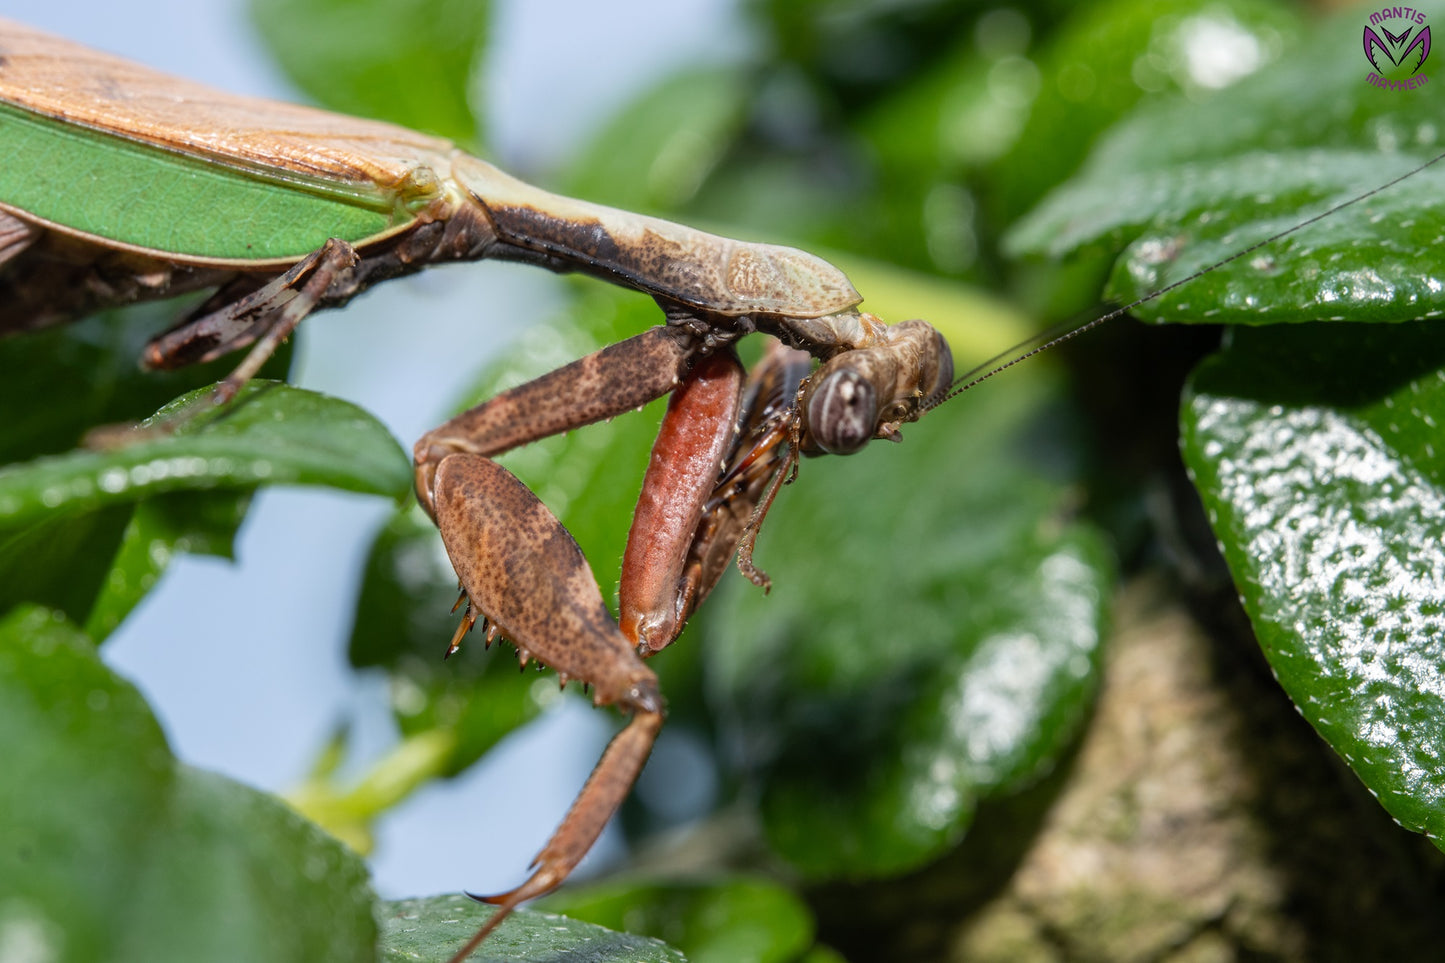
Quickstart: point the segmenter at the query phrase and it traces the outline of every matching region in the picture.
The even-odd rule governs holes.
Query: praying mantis
[[[146,349],[144,363],[156,369],[201,362],[249,347],[242,363],[214,389],[216,404],[228,402],[309,313],[341,305],[372,284],[443,261],[494,258],[598,275],[654,296],[667,323],[501,395],[425,435],[414,448],[417,499],[437,523],[462,584],[468,607],[451,649],[480,616],[488,639],[507,636],[520,653],[592,688],[597,705],[616,705],[631,715],[523,885],[490,901],[502,908],[457,956],[463,959],[518,903],[556,888],[586,853],[639,774],[663,720],[664,699],[642,658],[669,645],[736,553],[746,575],[767,584],[749,559],[759,523],[801,455],[856,452],[874,438],[891,438],[944,396],[954,382],[951,356],[942,335],[920,320],[890,326],[857,308],[861,298],[840,270],[793,248],[744,243],[542,192],[440,141],[394,127],[212,92],[14,24],[0,24],[0,119],[6,144],[39,163],[11,166],[0,178],[0,261],[10,288],[0,328],[26,331],[100,307],[213,288],[211,299]],[[609,616],[589,567],[557,518],[491,457],[525,442],[619,415],[670,392],[673,396],[644,486],[624,563],[620,625]],[[780,340],[746,391],[732,343],[757,330]],[[234,232],[188,231],[177,212],[200,202],[241,227]],[[100,182],[84,199],[58,188],[53,177],[74,178],[78,170]]]
[[[560,884],[628,790],[662,721],[662,697],[636,648],[649,655],[668,645],[738,549],[743,570],[761,582],[749,549],[768,506],[803,454],[855,452],[873,438],[897,438],[900,427],[941,402],[955,381],[945,342],[921,321],[888,326],[857,309],[858,295],[837,269],[800,251],[737,242],[539,192],[440,142],[392,127],[184,88],[186,100],[222,114],[230,137],[216,137],[215,113],[191,117],[173,104],[147,112],[146,92],[177,91],[176,81],[7,25],[3,93],[6,128],[20,127],[38,143],[61,135],[75,152],[122,143],[135,171],[156,168],[217,182],[219,196],[284,196],[306,212],[293,220],[311,233],[288,234],[291,214],[240,240],[156,239],[133,210],[76,213],[45,192],[23,195],[24,177],[6,182],[0,253],[18,284],[0,325],[21,328],[58,320],[102,305],[216,288],[210,302],[150,347],[145,360],[155,367],[192,363],[250,347],[245,360],[217,390],[217,401],[228,399],[309,312],[343,304],[367,286],[439,261],[491,257],[591,273],[646,291],[660,301],[667,323],[500,397],[424,436],[415,449],[418,498],[439,525],[470,605],[453,646],[478,617],[488,637],[507,636],[528,656],[596,689],[596,700],[629,710],[633,719],[613,743],[527,883],[497,899],[503,908],[473,940],[479,943],[516,903]],[[625,563],[622,627],[608,616],[585,564],[549,512],[490,457],[533,438],[610,417],[670,391],[674,396],[634,524]],[[753,330],[776,334],[804,355],[772,350],[746,390],[729,346]],[[141,93],[119,111],[113,90]],[[90,102],[74,71],[96,80]],[[40,82],[63,64],[66,84]],[[280,117],[291,140],[267,135]]]

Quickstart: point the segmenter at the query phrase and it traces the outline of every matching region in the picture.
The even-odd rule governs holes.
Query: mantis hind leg
[[[246,277],[227,283],[190,318],[151,341],[143,354],[143,368],[168,369],[209,361],[251,344],[251,350],[228,376],[216,384],[211,399],[216,407],[230,401],[259,370],[302,320],[316,308],[333,288],[346,283],[359,256],[351,246],[335,237],[281,275],[256,288]],[[106,425],[90,430],[83,441],[87,447],[101,449],[119,448],[150,436],[170,433],[188,422],[196,412],[193,408],[190,414],[175,414],[142,427],[134,425]]]
[[[43,233],[39,229],[27,222],[0,211],[0,267],[23,252]]]
[[[203,305],[199,312],[151,342],[146,348],[143,364],[150,369],[165,369],[207,362],[248,345],[252,348],[233,372],[216,387],[215,400],[218,405],[229,400],[253,377],[298,324],[322,302],[333,288],[345,282],[359,255],[347,242],[334,238],[271,281],[240,294],[246,288],[228,286]]]

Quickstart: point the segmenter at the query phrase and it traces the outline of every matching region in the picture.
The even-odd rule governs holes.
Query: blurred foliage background
[[[1425,321],[1445,310],[1434,249],[1445,225],[1440,177],[1433,169],[1154,301],[1125,318],[968,392],[905,431],[904,445],[806,464],[769,519],[757,555],[775,582],[770,597],[730,576],[678,644],[653,661],[671,704],[665,739],[623,817],[636,860],[601,882],[563,889],[547,905],[569,916],[664,940],[694,961],[1438,957],[1442,782],[1442,473],[1433,438],[1445,404],[1445,340]],[[794,244],[836,260],[884,318],[926,317],[947,333],[961,370],[1044,328],[1093,316],[1100,301],[1129,302],[1405,172],[1437,152],[1441,114],[1433,91],[1380,91],[1358,47],[1367,12],[1254,0],[975,3],[938,0],[754,0],[750,58],[668,76],[609,120],[560,171],[517,171],[562,192],[747,238]],[[72,769],[105,747],[78,728],[61,748],[44,742],[49,722],[95,700],[42,672],[37,652],[85,660],[180,551],[226,553],[262,460],[270,478],[406,496],[406,456],[364,413],[272,386],[256,392],[296,434],[253,438],[272,410],[135,455],[68,452],[87,426],[139,418],[216,370],[161,382],[129,366],[156,307],[0,343],[5,360],[86,386],[51,410],[7,397],[0,510],[9,699],[0,731],[30,759],[0,829],[13,840],[70,834],[84,812],[47,806],[59,784],[84,799]],[[289,801],[361,851],[377,818],[429,779],[456,775],[559,697],[554,684],[473,643],[442,664],[455,582],[430,523],[409,505],[376,538],[358,597],[350,662],[386,672],[401,743],[359,780],[338,778],[342,739]],[[318,103],[443,134],[486,156],[486,123],[462,96],[488,52],[489,5],[451,0],[255,0],[255,24],[299,87]],[[659,408],[517,451],[505,460],[569,524],[609,591]],[[461,407],[657,322],[651,301],[592,282],[569,283],[569,309],[479,376]],[[341,874],[284,857],[187,889],[159,857],[152,882],[183,913],[263,911],[246,880],[295,872],[297,936],[267,958],[304,958],[342,879],[356,917],[359,863],[336,847]],[[79,849],[5,895],[39,927],[123,933],[153,958],[178,958],[169,930],[138,913],[72,923],[54,903],[80,873]],[[444,901],[379,907],[383,954],[439,953],[472,925]],[[486,948],[500,960],[570,949],[595,931],[544,926],[520,916],[517,936]],[[194,777],[160,763],[153,780],[135,777],[139,822],[160,824]],[[196,832],[207,846],[299,830],[259,801],[235,823]],[[208,469],[174,484],[135,479],[135,465],[202,455]],[[327,948],[335,957],[370,958],[364,918]],[[606,959],[667,958],[613,933]],[[355,443],[328,453],[314,440],[345,425]],[[202,958],[257,958],[207,944]]]

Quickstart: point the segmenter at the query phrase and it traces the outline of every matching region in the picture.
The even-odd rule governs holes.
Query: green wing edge
[[[0,101],[0,203],[62,229],[167,257],[240,262],[300,259],[334,236],[357,246],[406,226],[414,218],[379,186],[374,193],[290,182],[279,173],[275,179],[201,156],[170,151],[52,118]]]

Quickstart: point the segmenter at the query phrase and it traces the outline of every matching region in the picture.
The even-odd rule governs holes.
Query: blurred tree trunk
[[[1251,637],[1239,633],[1232,596],[1212,609],[1222,627],[1211,633],[1162,588],[1158,579],[1143,579],[1124,591],[1096,713],[1071,763],[1032,792],[984,809],[963,846],[939,864],[904,881],[860,887],[829,887],[816,893],[823,940],[841,949],[850,960],[1045,961],[1440,959],[1445,950],[1445,924],[1438,913],[1445,859],[1425,838],[1400,830],[1296,712],[1270,675]]]

